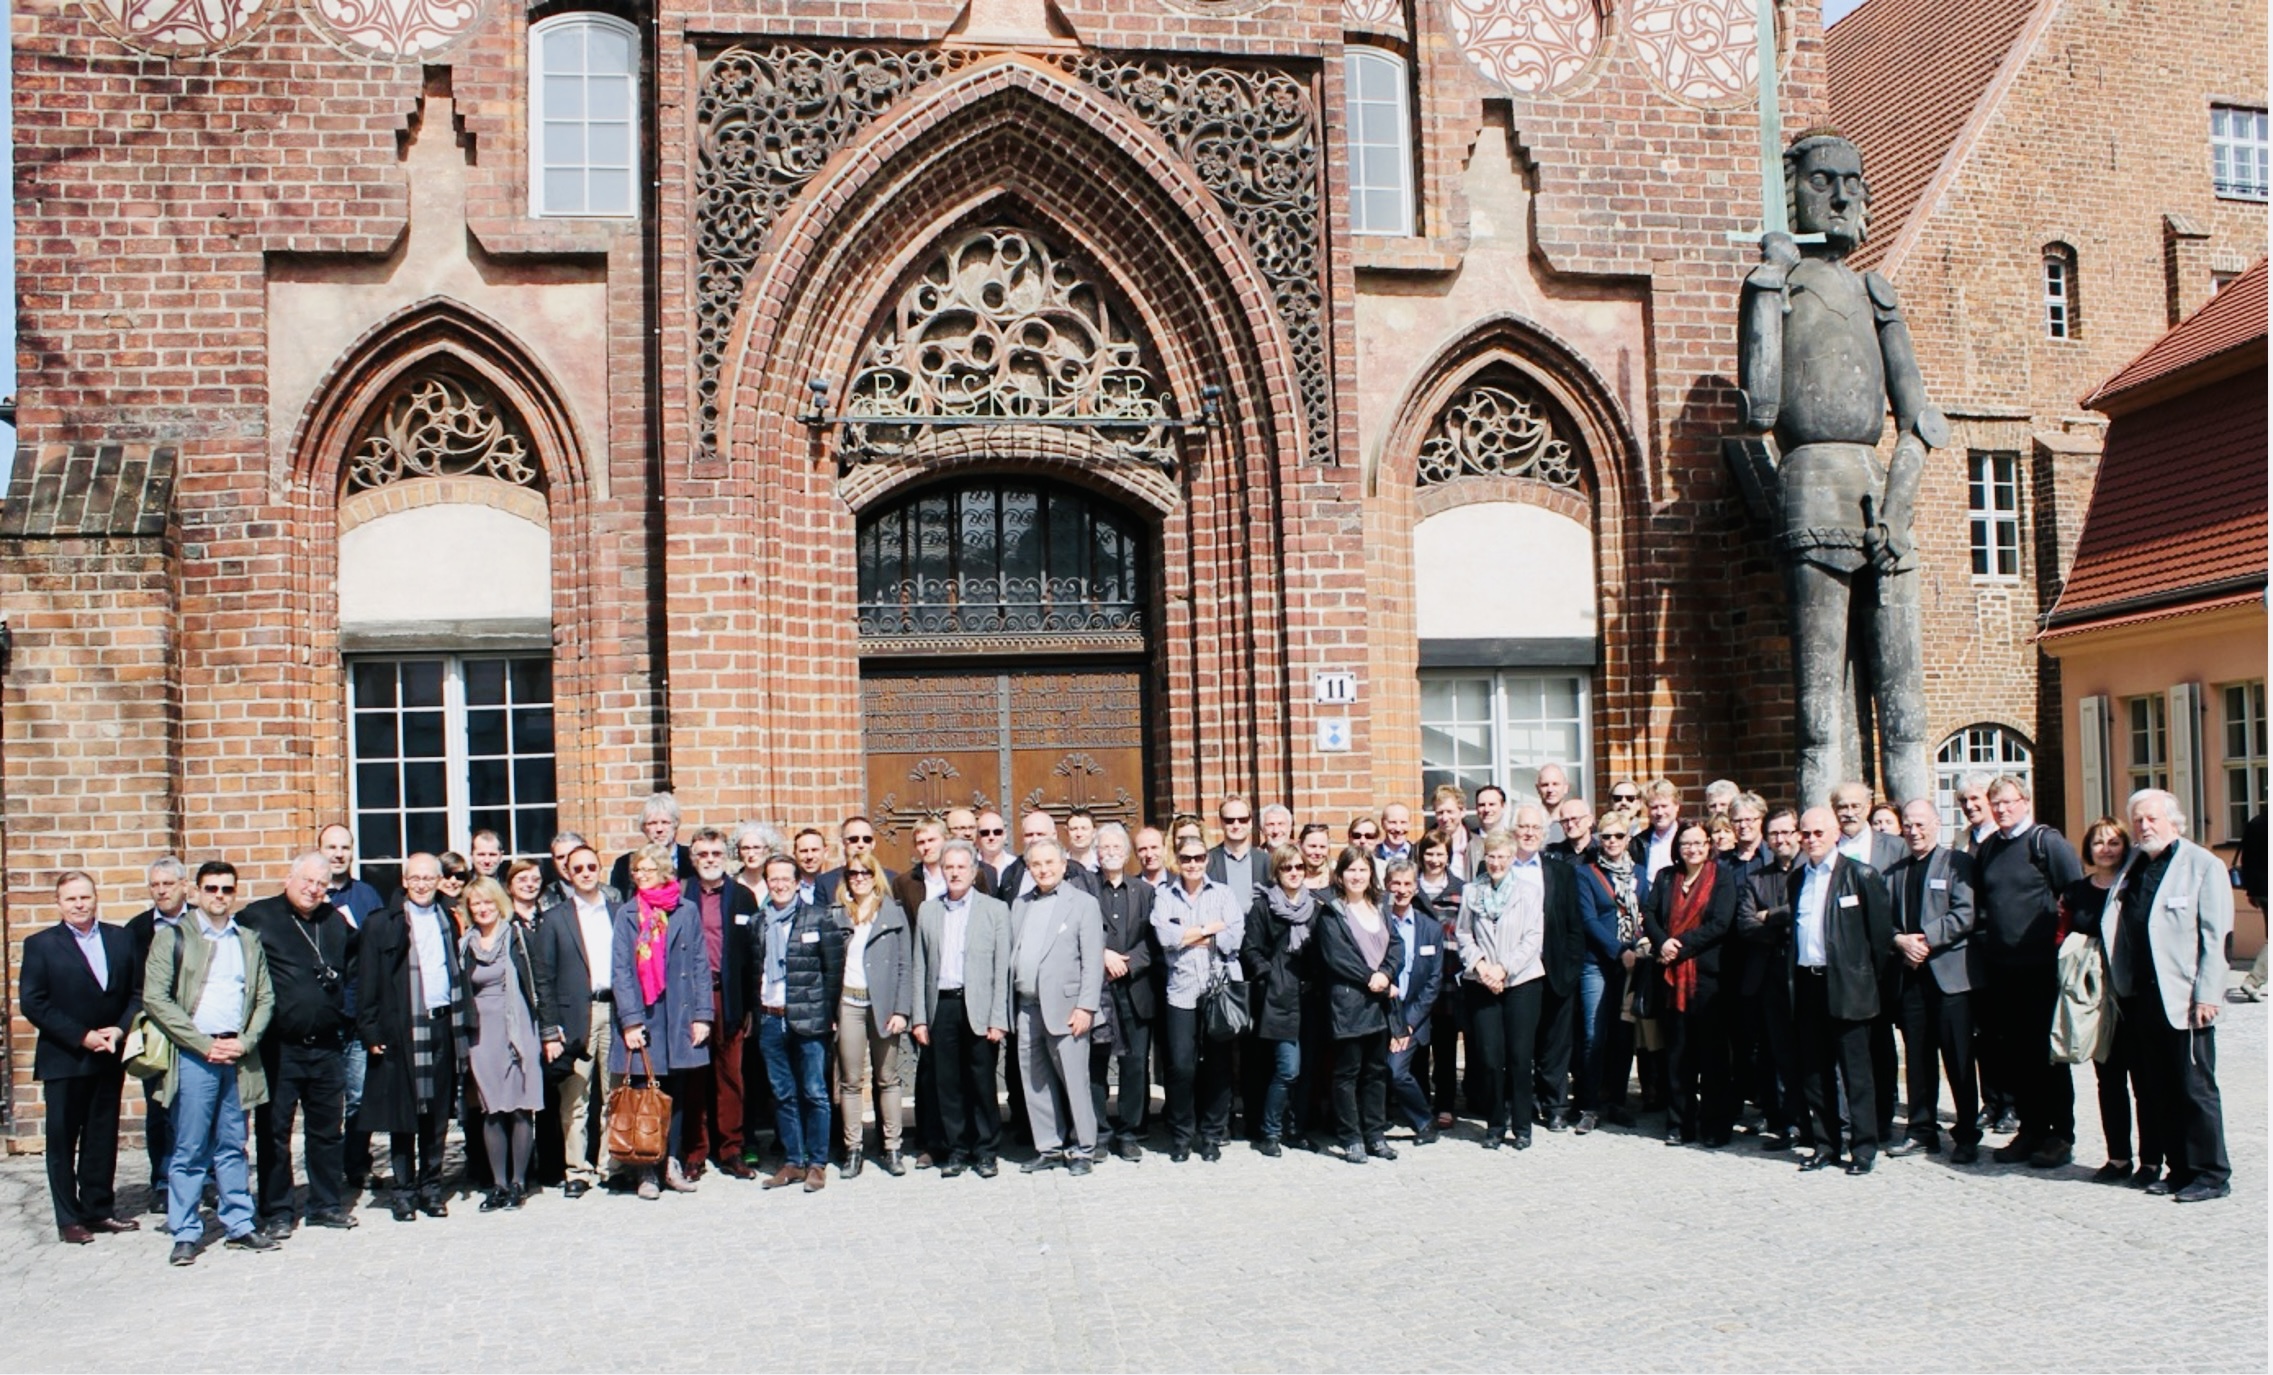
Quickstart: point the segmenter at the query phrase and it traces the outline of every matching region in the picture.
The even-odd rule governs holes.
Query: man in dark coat
[[[124,1073],[121,1045],[141,1002],[132,938],[123,927],[99,922],[95,883],[83,872],[67,871],[57,880],[56,895],[61,921],[26,938],[17,984],[21,1011],[39,1033],[33,1060],[33,1077],[43,1085],[46,1113],[46,1168],[60,1237],[65,1243],[86,1244],[96,1233],[137,1231],[139,1222],[112,1217],[120,1102]]]
[[[346,1078],[342,1052],[354,1029],[347,995],[357,977],[356,935],[329,898],[331,863],[324,854],[312,850],[292,861],[283,893],[250,904],[239,916],[240,924],[260,935],[276,1001],[270,1028],[260,1047],[271,1098],[256,1110],[258,1193],[263,1229],[280,1240],[293,1230],[292,1132],[296,1115],[304,1119],[309,1225],[343,1229],[357,1225],[344,1199],[344,1113]]]
[[[1109,822],[1099,828],[1096,845],[1099,862],[1097,896],[1104,922],[1104,968],[1109,1011],[1093,1041],[1090,1078],[1098,1127],[1098,1148],[1132,1162],[1141,1160],[1149,1096],[1149,1064],[1153,1024],[1157,1016],[1156,943],[1150,919],[1157,890],[1132,871],[1132,842],[1125,826]],[[1116,1060],[1119,1067],[1119,1097],[1113,1116],[1106,1113],[1108,1071]]]
[[[403,890],[383,911],[365,920],[358,937],[359,978],[357,1018],[367,1066],[359,1115],[360,1130],[389,1133],[394,1190],[389,1206],[397,1221],[412,1221],[420,1211],[437,1218],[447,1214],[440,1175],[447,1132],[458,1097],[463,979],[454,924],[436,896],[441,869],[435,856],[419,852],[404,860]]]
[[[1799,1132],[1817,1148],[1800,1168],[1813,1171],[1841,1162],[1838,1078],[1843,1078],[1852,1153],[1845,1170],[1852,1175],[1868,1174],[1876,1161],[1881,1125],[1876,1119],[1869,1027],[1880,1011],[1882,978],[1893,955],[1891,900],[1884,880],[1874,868],[1854,863],[1838,852],[1839,830],[1835,813],[1820,806],[1801,814],[1799,830],[1803,861],[1789,875],[1791,943],[1789,971],[1793,995],[1795,1041],[1814,1136],[1804,1120]]]

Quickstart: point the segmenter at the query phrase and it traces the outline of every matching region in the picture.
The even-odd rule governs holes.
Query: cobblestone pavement
[[[542,1197],[520,1213],[477,1215],[469,1198],[445,1220],[402,1225],[367,1207],[354,1233],[300,1232],[276,1255],[210,1251],[193,1269],[171,1270],[157,1230],[72,1248],[55,1243],[37,1159],[0,1166],[0,1369],[259,1370],[960,1369],[1576,1370],[1581,1369],[2267,1369],[2267,1009],[2230,1005],[2220,1024],[2221,1078],[2237,1187],[2231,1200],[2190,1207],[2084,1181],[2102,1159],[2090,1070],[2078,1072],[2079,1164],[2049,1176],[2017,1167],[1952,1168],[1937,1157],[1882,1162],[1874,1176],[1806,1175],[1748,1148],[1668,1150],[1649,1134],[1544,1135],[1530,1153],[1479,1151],[1468,1135],[1360,1169],[1307,1153],[1269,1161],[1235,1146],[1221,1163],[1106,1162],[1091,1177],[889,1178],[874,1170],[813,1197],[711,1176],[692,1197]],[[126,1197],[140,1197],[139,1162],[126,1163]]]

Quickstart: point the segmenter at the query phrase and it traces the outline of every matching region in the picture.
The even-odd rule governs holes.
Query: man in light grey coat
[[[2132,794],[2127,809],[2137,844],[2108,897],[2102,925],[2103,945],[2119,1010],[2118,1049],[2138,1075],[2143,1137],[2160,1132],[2171,1173],[2147,1189],[2185,1203],[2225,1197],[2230,1193],[2230,1167],[2223,1136],[2221,1102],[2215,1076],[2214,1024],[2223,998],[2227,972],[2225,944],[2234,923],[2230,879],[2219,857],[2184,838],[2186,819],[2175,796],[2153,788]]]
[[[1894,1003],[1906,1053],[1909,1110],[1907,1140],[1886,1152],[1890,1157],[1939,1152],[1938,1104],[1940,1069],[1946,1067],[1953,1103],[1954,1164],[1975,1162],[1979,1142],[1968,971],[1968,942],[1975,920],[1971,858],[1940,843],[1940,815],[1933,799],[1915,799],[1903,809],[1903,836],[1910,853],[1888,872],[1895,930],[1894,949],[1900,961]]]
[[[1103,921],[1101,907],[1089,894],[1065,882],[1066,855],[1055,840],[1041,840],[1028,849],[1023,859],[1035,887],[1015,902],[1010,915],[1016,1038],[1026,1104],[1037,1156],[1021,1168],[1027,1174],[1063,1165],[1074,1175],[1090,1172],[1096,1141],[1096,1119],[1089,1085],[1090,1033],[1103,991]],[[1073,1142],[1067,1146],[1065,1129],[1070,1116]]]
[[[936,1104],[939,1138],[925,1143],[944,1179],[971,1169],[986,1179],[996,1175],[1001,1123],[996,1090],[999,1048],[1008,1030],[1011,945],[1008,910],[1002,902],[975,891],[976,853],[969,843],[958,840],[947,843],[939,859],[947,891],[921,904],[911,977],[918,996],[912,1035],[923,1052],[918,1071],[919,1123],[926,1116],[919,1108],[926,1099]]]

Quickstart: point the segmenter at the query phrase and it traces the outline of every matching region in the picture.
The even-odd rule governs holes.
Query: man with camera
[[[240,914],[239,923],[259,934],[274,993],[274,1010],[268,1034],[259,1047],[270,1098],[256,1110],[258,1203],[262,1230],[280,1241],[294,1230],[292,1132],[296,1114],[304,1117],[308,1185],[307,1224],[346,1230],[356,1225],[344,1202],[344,1122],[345,1076],[341,1053],[351,1032],[346,990],[356,975],[356,943],[347,922],[328,897],[332,866],[322,851],[310,851],[293,860],[282,893],[251,904]]]

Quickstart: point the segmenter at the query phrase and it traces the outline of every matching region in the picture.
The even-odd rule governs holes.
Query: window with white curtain
[[[1383,49],[1353,45],[1345,50],[1351,230],[1354,234],[1404,236],[1414,234],[1411,118],[1406,65],[1401,58]]]
[[[1536,797],[1536,773],[1549,762],[1563,766],[1575,795],[1589,798],[1589,678],[1582,674],[1476,669],[1427,670],[1420,679],[1424,799],[1440,784],[1454,783],[1470,796],[1487,782],[1504,787],[1513,798]]]
[[[609,15],[571,12],[543,21],[532,30],[530,76],[531,209],[538,216],[629,218],[636,214],[638,35],[631,25]]]

